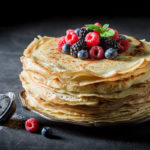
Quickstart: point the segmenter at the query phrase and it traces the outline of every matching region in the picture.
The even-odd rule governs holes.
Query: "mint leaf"
[[[98,31],[103,31],[103,28],[99,26],[92,24],[88,24],[84,26],[91,30]]]
[[[106,30],[100,33],[100,36],[105,37],[113,36],[115,34],[114,30],[110,29],[111,30]]]
[[[103,27],[104,31],[105,30],[109,27],[109,24],[104,24]]]

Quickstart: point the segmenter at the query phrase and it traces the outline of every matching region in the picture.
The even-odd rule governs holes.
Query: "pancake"
[[[85,97],[89,98],[95,96],[95,97],[104,98],[123,98],[131,95],[140,94],[143,92],[146,92],[150,90],[150,81],[146,83],[137,84],[132,86],[126,90],[114,92],[115,93],[108,93],[104,94],[92,93],[92,92],[90,93],[85,90],[84,93],[70,92],[65,89],[57,87],[57,89],[47,85],[36,79],[33,79],[32,75],[33,73],[29,71],[23,71],[21,74],[21,80],[24,86],[27,86],[30,87],[33,91],[33,87],[36,91],[36,89],[42,90],[44,92],[48,92],[46,93],[52,92],[60,94],[68,94],[68,95],[81,98],[81,97]],[[86,87],[82,88],[85,89],[86,89]],[[94,88],[94,85],[93,86]]]
[[[42,99],[35,98],[33,94],[29,92],[26,95],[25,102],[26,100],[26,106],[30,109],[35,110],[51,118],[58,119],[64,121],[71,121],[81,123],[93,124],[96,123],[114,123],[118,122],[119,123],[128,121],[129,122],[135,121],[144,118],[148,117],[150,112],[150,103],[149,94],[146,96],[142,97],[138,99],[136,97],[136,101],[133,100],[132,103],[122,103],[118,104],[110,102],[108,102],[104,104],[102,103],[94,107],[80,105],[82,106],[72,106],[56,104],[52,102],[49,103]]]
[[[45,37],[41,37],[35,38],[33,42],[25,49],[24,54],[21,58],[21,61],[23,65],[23,70],[20,75],[20,79],[25,90],[25,96],[26,106],[30,109],[35,110],[51,118],[59,119],[60,120],[77,122],[90,124],[93,123],[103,123],[128,121],[132,121],[144,118],[150,116],[150,42],[142,41],[130,36],[125,35],[130,44],[130,47],[128,51],[119,55],[115,60],[104,59],[100,60],[82,60],[60,52],[57,47],[57,45],[59,38]]]
[[[96,60],[95,61],[91,60],[86,60],[77,59],[73,57],[70,55],[66,55],[62,53],[58,50],[57,45],[59,39],[57,38],[41,37],[39,39],[35,39],[28,47],[24,52],[25,56],[33,59],[47,68],[52,71],[57,73],[61,73],[62,76],[69,75],[69,79],[70,78],[76,74],[76,77],[79,71],[79,77],[81,72],[83,76],[84,75],[94,75],[103,78],[108,78],[121,75],[129,72],[135,73],[133,72],[140,68],[144,68],[147,63],[149,64],[150,62],[150,50],[149,52],[150,43],[146,42],[139,41],[132,37],[127,37],[130,41],[130,45],[131,45],[127,53],[123,53],[122,55],[119,55],[117,60],[112,60],[104,59],[100,61]]]

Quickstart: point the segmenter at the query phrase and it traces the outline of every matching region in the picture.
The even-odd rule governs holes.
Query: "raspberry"
[[[28,119],[25,123],[25,129],[29,132],[33,132],[37,131],[37,130],[39,127],[37,120],[33,118]]]
[[[90,52],[89,50],[90,56],[93,60],[94,59],[102,59],[104,55],[104,52],[102,47],[98,46],[93,46],[92,48],[91,46]]]
[[[71,45],[78,41],[78,37],[76,33],[73,31],[68,31],[66,36],[65,37],[66,43],[70,45]]]
[[[114,35],[109,37],[110,38],[112,38],[116,40],[119,38],[119,34],[117,30],[116,29],[108,28],[108,31],[110,29],[114,30],[115,34]]]
[[[82,27],[80,28],[82,29],[88,29],[84,26]]]
[[[60,38],[58,42],[58,48],[61,49],[62,49],[62,46],[66,43],[65,38],[65,36],[64,36],[60,37]]]
[[[97,33],[93,32],[89,32],[86,36],[85,39],[87,46],[91,47],[94,46],[99,45],[100,41],[99,35]]]
[[[97,22],[96,24],[95,22],[95,25],[103,27],[102,26],[101,24]]]
[[[70,33],[74,33],[74,30],[70,29],[69,28],[66,32],[66,35]]]
[[[120,39],[117,41],[118,45],[120,54],[122,52],[126,52],[129,48],[130,44],[129,43],[126,39]]]
[[[95,23],[95,25],[102,27],[103,26],[99,23]],[[101,31],[94,31],[95,33],[100,34]]]

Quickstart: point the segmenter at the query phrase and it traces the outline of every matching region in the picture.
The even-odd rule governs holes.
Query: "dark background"
[[[150,15],[149,6],[148,1],[144,0],[140,1],[124,0],[126,1],[104,0],[95,0],[83,1],[79,0],[73,1],[64,1],[66,0],[60,1],[53,0],[45,1],[22,1],[24,0],[16,2],[14,1],[2,1],[0,4],[0,26],[7,26],[12,25],[29,22],[34,21],[38,21],[42,19],[49,19],[53,18],[57,16],[62,17],[68,17],[68,19],[75,17],[115,17],[113,16],[122,17],[134,17],[138,18],[149,17]]]
[[[5,93],[12,90],[16,95],[17,109],[15,114],[8,122],[3,125],[0,125],[0,150],[15,149],[30,149],[35,150],[41,149],[45,150],[50,149],[55,150],[60,149],[65,150],[69,149],[74,150],[80,149],[85,150],[96,150],[94,149],[109,150],[150,150],[150,122],[148,122],[130,126],[125,126],[103,127],[99,128],[95,127],[85,127],[53,122],[48,121],[29,111],[22,108],[18,98],[18,94],[22,87],[20,82],[18,76],[22,69],[22,66],[19,59],[27,45],[38,35],[45,36],[43,35],[57,37],[65,34],[65,30],[72,27],[72,29],[83,26],[85,24],[90,23],[101,22],[102,24],[109,23],[111,27],[116,28],[119,32],[134,36],[140,39],[147,38],[145,39],[150,40],[150,17],[148,5],[145,1],[139,2],[137,1],[132,4],[128,1],[121,1],[117,2],[113,1],[109,2],[109,1],[102,2],[92,1],[80,2],[76,1],[69,2],[59,1],[49,3],[45,1],[35,1],[31,6],[31,2],[22,2],[14,4],[7,1],[6,5],[1,4],[0,9],[0,84],[0,93]],[[27,118],[34,117],[38,120],[41,127],[46,126],[51,126],[55,134],[55,138],[48,139],[40,135],[40,133],[36,133],[32,134],[25,131],[24,127],[24,123]]]

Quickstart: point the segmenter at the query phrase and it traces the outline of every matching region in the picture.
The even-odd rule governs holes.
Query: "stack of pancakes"
[[[141,41],[129,36],[126,36],[130,44],[130,48],[127,52],[119,54],[116,60],[103,59],[99,60],[82,60],[60,52],[57,46],[59,38],[45,37],[38,37],[25,49],[24,54],[21,58],[21,62],[23,63],[23,70],[20,75],[21,82],[25,91],[25,99],[26,105],[29,109],[34,110],[48,117],[55,119],[80,123],[94,124],[95,123],[113,123],[139,120],[150,116],[150,43],[145,41]]]

